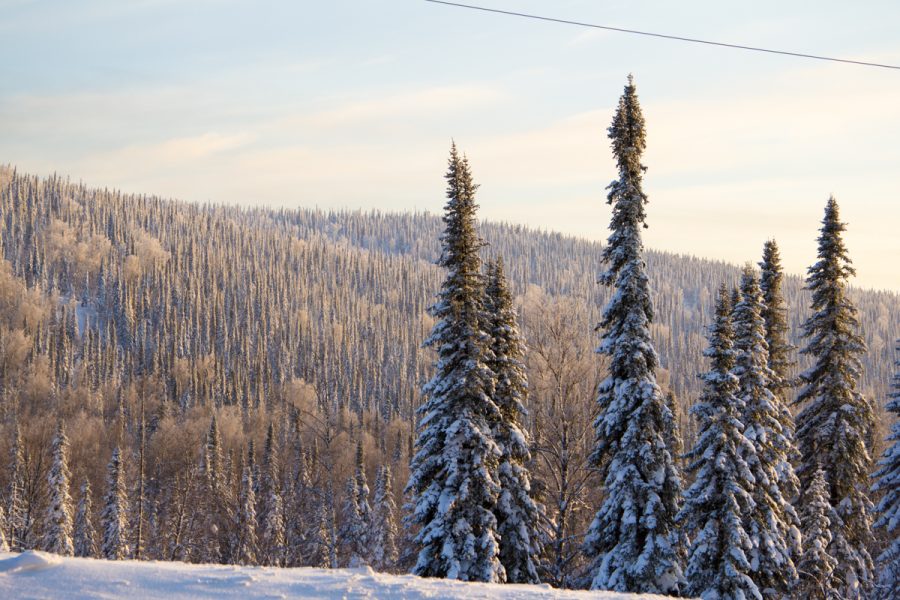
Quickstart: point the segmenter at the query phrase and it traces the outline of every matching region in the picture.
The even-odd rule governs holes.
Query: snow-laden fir
[[[372,511],[369,501],[369,489],[364,469],[364,458],[361,441],[356,446],[356,466],[354,475],[348,478],[343,513],[344,524],[339,535],[347,547],[349,556],[348,567],[360,567],[372,563],[371,556],[373,549],[371,535],[373,526]]]
[[[85,478],[81,486],[75,514],[73,547],[75,556],[82,557],[92,557],[97,555],[97,536],[93,521],[93,505],[91,488],[89,480]]]
[[[734,340],[729,292],[723,284],[718,293],[715,319],[708,332],[709,345],[705,352],[710,361],[710,370],[703,375],[704,393],[691,410],[702,432],[694,447],[686,456],[691,461],[687,470],[695,475],[694,482],[685,494],[685,502],[678,519],[689,531],[693,540],[686,569],[689,593],[707,600],[760,600],[762,596],[754,580],[750,577],[751,565],[748,556],[752,549],[751,539],[744,528],[744,518],[756,507],[751,493],[756,481],[746,460],[755,454],[755,447],[744,434],[744,427],[740,420],[741,403],[738,397],[739,381],[733,370],[735,362]]]
[[[527,378],[524,365],[525,342],[516,322],[516,312],[504,269],[502,258],[498,258],[487,265],[486,309],[490,316],[489,327],[492,356],[487,362],[496,377],[494,400],[500,412],[500,417],[493,426],[495,440],[501,451],[498,473],[501,490],[495,511],[500,542],[500,559],[509,583],[539,583],[538,564],[541,551],[541,527],[543,519],[541,508],[532,498],[530,479],[526,465],[531,459],[528,434],[522,423],[526,410],[524,406],[527,399]]]
[[[634,84],[630,76],[608,132],[619,169],[619,178],[609,185],[608,203],[612,205],[611,234],[602,255],[608,269],[600,276],[600,283],[616,287],[614,295],[607,305],[598,329],[603,330],[599,352],[609,357],[609,374],[600,386],[597,401],[600,411],[595,421],[596,443],[592,458],[605,480],[606,494],[585,537],[584,550],[594,561],[592,588],[639,592],[676,593],[682,585],[681,554],[674,522],[681,502],[681,482],[672,453],[674,441],[667,438],[675,429],[672,416],[654,375],[660,360],[649,337],[653,311],[640,231],[645,226],[647,197],[640,187],[645,168],[640,159],[646,145],[644,121]]]
[[[762,309],[761,293],[755,271],[748,265],[743,271],[740,283],[740,301],[733,308],[733,317],[736,356],[734,370],[739,382],[738,394],[745,436],[753,446],[753,452],[748,452],[744,458],[753,476],[751,492],[754,502],[753,507],[744,517],[744,527],[751,540],[750,563],[754,581],[764,598],[776,600],[789,595],[798,577],[792,557],[800,554],[800,535],[795,526],[797,519],[790,501],[783,496],[780,483],[785,470],[792,469],[789,458],[795,454],[793,441],[782,425],[782,409],[771,389],[773,374],[768,366],[769,360]]]
[[[608,133],[620,176],[609,185],[608,203],[612,205],[611,234],[602,255],[607,268],[599,281],[616,289],[605,309],[599,328],[603,331],[599,352],[609,357],[608,376],[600,386],[598,397],[599,413],[595,421],[595,448],[592,458],[605,480],[606,494],[587,533],[584,544],[586,554],[594,560],[592,589],[677,594],[683,583],[680,540],[675,524],[682,493],[680,476],[673,455],[674,441],[668,436],[675,431],[674,418],[654,377],[659,360],[651,340],[650,327],[653,310],[640,230],[645,226],[647,198],[641,186],[644,169],[640,157],[646,145],[644,121],[633,81],[630,76]]]
[[[261,478],[260,491],[262,503],[262,510],[259,515],[260,531],[260,563],[269,566],[280,566],[284,564],[285,538],[284,505],[278,477],[280,466],[274,425],[270,423],[266,437],[261,468]]]
[[[503,582],[507,577],[499,558],[500,544],[495,511],[501,489],[497,473],[501,452],[493,436],[492,426],[501,416],[494,399],[494,375],[487,363],[491,359],[490,336],[484,329],[488,321],[484,305],[484,280],[479,252],[483,244],[476,231],[475,185],[466,158],[460,156],[453,144],[446,179],[448,183],[440,264],[448,270],[438,300],[430,311],[437,321],[426,343],[436,350],[437,360],[433,377],[422,389],[426,399],[420,408],[416,452],[411,461],[407,491],[413,497],[410,523],[421,526],[415,540],[420,549],[413,573],[420,575],[472,581]]]
[[[832,538],[827,551],[837,561],[835,590],[846,600],[862,599],[872,586],[874,565],[868,549],[872,541],[872,504],[868,496],[871,461],[866,442],[874,426],[873,407],[859,389],[862,368],[860,357],[866,350],[865,342],[858,332],[858,310],[848,295],[847,281],[855,272],[842,237],[846,227],[840,220],[837,202],[832,196],[827,203],[818,241],[818,262],[808,269],[807,287],[812,293],[812,314],[803,325],[803,334],[808,343],[802,352],[811,356],[816,363],[800,376],[805,385],[796,401],[804,405],[796,418],[796,437],[802,458],[798,473],[804,489],[809,487],[818,468],[823,469],[828,486],[828,498],[833,509],[830,520]]]
[[[399,557],[397,545],[398,536],[397,523],[397,509],[394,497],[391,469],[383,464],[378,470],[375,485],[375,491],[373,513],[371,556],[371,563],[377,570],[387,570],[395,565]]]
[[[101,548],[101,555],[105,558],[113,560],[121,560],[129,557],[128,528],[128,499],[125,481],[125,470],[118,445],[113,451],[107,470],[106,493],[104,499],[104,505],[100,516],[102,529]]]
[[[824,471],[820,467],[815,473],[810,486],[804,490],[802,498],[803,552],[798,565],[800,580],[797,590],[798,596],[805,598],[822,598],[829,600],[840,598],[834,588],[834,571],[838,562],[826,551],[832,540],[830,516],[833,510],[828,499],[828,489]]]
[[[798,382],[794,372],[796,363],[793,357],[796,347],[789,342],[790,327],[788,321],[788,311],[783,291],[784,275],[779,249],[775,240],[767,240],[764,245],[763,259],[760,263],[760,289],[762,296],[761,314],[764,322],[765,340],[768,352],[769,382],[768,388],[772,393],[773,408],[777,415],[781,430],[781,452],[780,461],[776,466],[779,490],[786,503],[784,507],[789,536],[787,542],[795,563],[802,539],[799,535],[801,525],[797,507],[791,504],[799,499],[800,485],[794,466],[800,462],[800,454],[795,441],[795,421],[788,403]]]
[[[873,526],[884,531],[886,538],[886,547],[877,560],[881,568],[877,586],[877,597],[889,600],[900,588],[900,339],[895,349],[898,357],[896,364],[898,370],[893,379],[893,391],[886,407],[896,418],[888,441],[893,442],[885,451],[878,464],[879,468],[874,475],[876,481],[872,488],[874,493],[884,493],[877,506],[878,518]]]
[[[17,421],[14,428],[9,469],[9,480],[6,498],[7,505],[6,515],[7,543],[12,550],[24,550],[27,542],[26,535],[27,530],[26,515],[25,488],[26,462],[25,457],[25,449],[20,426]]]
[[[61,421],[57,429],[51,445],[52,465],[48,475],[48,488],[50,495],[46,517],[47,528],[44,534],[44,540],[43,547],[46,551],[66,556],[74,555],[74,550],[72,537],[73,531],[73,512],[72,501],[69,491],[69,484],[71,477],[68,465],[68,441]]]

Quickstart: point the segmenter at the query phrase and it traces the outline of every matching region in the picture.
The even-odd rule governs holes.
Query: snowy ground
[[[608,592],[578,592],[553,590],[547,586],[473,584],[375,573],[368,569],[360,570],[349,569],[329,570],[304,568],[290,569],[221,566],[158,562],[108,561],[60,557],[30,550],[22,554],[0,553],[0,598],[5,600],[26,599],[64,599],[68,600],[119,599],[137,600],[154,599],[174,600],[206,598],[227,599],[352,599],[373,598],[396,599],[478,599],[495,598],[503,600],[578,599],[614,600],[663,599],[659,596],[619,594]]]

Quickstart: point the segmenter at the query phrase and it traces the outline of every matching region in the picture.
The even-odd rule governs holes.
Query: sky
[[[826,200],[834,193],[849,228],[845,238],[858,273],[854,285],[900,291],[900,72],[696,45],[464,10],[416,0],[341,0],[292,2],[211,0],[50,1],[0,0],[0,161],[32,174],[59,173],[91,185],[193,201],[253,205],[441,212],[445,201],[443,176],[451,139],[468,155],[477,182],[481,217],[605,241],[609,219],[605,187],[616,175],[606,131],[629,72],[634,75],[648,128],[645,189],[649,193],[647,247],[740,263],[758,262],[765,239],[777,239],[787,271],[802,274],[815,259],[816,239]],[[900,64],[900,2],[872,0],[864,5],[842,1],[676,2],[632,0],[470,0],[484,6],[620,27],[866,61]]]

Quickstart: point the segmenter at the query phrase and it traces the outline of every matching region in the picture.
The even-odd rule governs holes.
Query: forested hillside
[[[88,188],[63,179],[28,176],[0,169],[0,445],[0,481],[8,541],[15,548],[35,547],[45,535],[51,443],[60,420],[68,434],[72,490],[82,488],[93,501],[81,528],[103,524],[106,465],[115,447],[121,448],[126,485],[121,550],[151,558],[314,566],[344,566],[361,550],[377,569],[409,567],[408,539],[397,531],[421,386],[429,377],[432,359],[422,343],[433,324],[427,313],[443,276],[436,265],[442,221],[433,215],[255,209],[194,204]],[[533,472],[539,498],[549,509],[542,581],[574,586],[582,568],[578,546],[598,488],[588,467],[596,384],[601,374],[594,328],[610,290],[596,284],[601,244],[515,226],[483,223],[484,256],[503,256],[528,344],[529,425],[535,444]],[[694,430],[686,411],[700,392],[705,327],[712,319],[716,288],[738,284],[739,266],[661,252],[646,253],[656,314],[652,331],[663,369],[657,379],[676,396],[686,448],[693,444]],[[893,342],[900,330],[900,297],[892,292],[853,291],[867,345],[861,391],[876,403],[882,428],[871,436],[877,456],[889,424],[883,410],[893,369]],[[793,336],[808,313],[809,298],[799,277],[787,277],[784,288]],[[348,541],[354,515],[361,510],[380,515],[365,544]],[[248,543],[241,532],[247,519],[260,520],[260,538]],[[99,536],[85,542],[97,554]],[[605,237],[606,223],[597,223],[597,237]],[[819,224],[809,223],[811,240]],[[85,492],[73,499],[83,507]]]

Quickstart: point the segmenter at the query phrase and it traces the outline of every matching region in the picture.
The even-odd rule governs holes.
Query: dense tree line
[[[473,181],[465,158],[452,153],[446,216],[256,209],[188,204],[83,187],[57,177],[40,179],[0,169],[0,450],[7,458],[0,472],[0,545],[94,556],[293,566],[358,565],[472,579],[701,594],[707,582],[767,598],[831,588],[848,597],[875,588],[875,564],[896,564],[896,519],[895,484],[886,408],[900,301],[895,293],[851,289],[835,202],[823,226],[819,260],[807,280],[782,275],[776,243],[766,243],[760,271],[643,249],[639,233],[644,221],[643,119],[630,83],[610,130],[620,175],[610,188],[614,231],[605,245],[514,226],[476,222]],[[436,487],[454,479],[422,451],[450,446],[442,426],[429,433],[428,423],[451,405],[469,406],[465,440],[482,439],[481,449],[455,463],[479,481],[477,502],[458,508],[473,531],[448,533]],[[821,423],[834,421],[853,450],[826,463]],[[732,546],[728,564],[718,562],[698,538]],[[879,481],[870,500],[866,482],[872,457],[883,455]],[[826,352],[834,329],[845,333],[841,355]],[[469,390],[447,389],[464,362]],[[734,468],[730,479],[708,460],[710,451]],[[803,380],[796,434],[792,409],[800,372]],[[438,557],[449,544],[469,558],[461,562]],[[441,336],[467,334],[465,347],[449,348]],[[729,497],[724,504],[711,501],[703,481]],[[592,326],[599,322],[604,335],[598,360]],[[600,287],[594,275],[600,263],[608,265]],[[847,375],[843,382],[823,379],[833,371]],[[414,528],[398,526],[412,511]]]
[[[859,333],[858,310],[847,294],[847,281],[854,273],[841,233],[845,230],[834,197],[828,200],[819,238],[818,260],[808,271],[805,288],[811,292],[811,313],[803,325],[804,349],[814,364],[794,380],[777,244],[770,239],[764,246],[761,275],[748,263],[736,287],[721,285],[705,354],[713,363],[703,379],[706,388],[693,410],[701,435],[687,455],[692,483],[685,495],[678,455],[683,451],[673,398],[664,394],[655,377],[660,363],[649,332],[654,313],[641,233],[647,218],[641,157],[646,145],[645,122],[631,77],[608,131],[620,176],[608,186],[612,215],[600,283],[615,288],[598,325],[607,376],[597,387],[593,448],[587,459],[604,483],[580,550],[585,558],[582,580],[593,589],[643,593],[692,594],[707,600],[783,599],[801,594],[821,598],[891,597],[896,591],[894,534],[894,447],[886,451],[875,487],[870,485],[871,458],[866,433],[874,431],[874,407],[859,390],[865,344]],[[523,463],[520,480],[503,479],[501,463],[524,406],[507,415],[501,410],[511,378],[507,370],[497,368],[515,325],[514,315],[498,330],[499,305],[485,289],[475,217],[475,188],[467,161],[452,147],[440,265],[448,270],[432,314],[439,319],[426,343],[438,350],[434,374],[425,387],[408,491],[412,494],[410,525],[419,525],[417,575],[503,583],[513,568],[499,550],[506,543],[539,562],[541,531],[516,536],[541,520],[542,505],[535,502]],[[871,494],[884,491],[879,525],[889,530],[876,582]],[[530,511],[512,536],[501,525],[512,496]],[[800,382],[804,387],[792,402],[802,407],[795,417],[788,406],[788,392]],[[526,396],[527,379],[516,375],[518,397]]]

